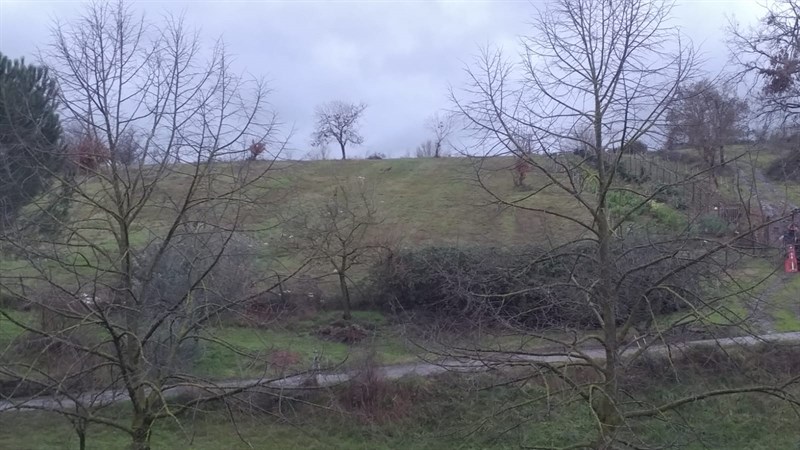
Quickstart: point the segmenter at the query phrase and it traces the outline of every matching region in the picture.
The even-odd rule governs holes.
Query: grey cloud
[[[524,32],[538,2],[515,1],[442,2],[142,2],[135,5],[153,19],[167,12],[178,14],[184,11],[188,23],[199,28],[209,44],[221,34],[239,69],[267,78],[275,91],[271,100],[285,123],[296,126],[291,144],[301,156],[307,149],[315,104],[334,99],[368,102],[364,133],[366,141],[360,152],[377,151],[400,156],[427,137],[424,127],[425,118],[438,109],[450,107],[447,97],[448,82],[458,86],[464,64],[476,53],[478,46],[493,43],[513,51],[519,34]],[[12,57],[33,58],[36,48],[48,42],[51,19],[69,20],[82,5],[74,2],[0,2],[0,50]],[[721,30],[725,23],[725,14],[734,14],[743,22],[754,19],[761,11],[749,0],[731,1],[683,1],[675,9],[675,22],[697,43],[701,43],[713,64],[721,66],[726,59]]]

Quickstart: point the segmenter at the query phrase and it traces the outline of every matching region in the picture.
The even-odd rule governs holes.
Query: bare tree
[[[121,134],[115,148],[115,152],[109,156],[117,161],[117,164],[126,165],[136,164],[142,156],[140,149],[140,143],[135,131],[132,129],[128,129]]]
[[[315,145],[313,150],[306,152],[306,159],[311,160],[328,160],[330,157],[330,148],[326,145]]]
[[[443,155],[443,150],[454,130],[455,126],[455,116],[450,113],[439,113],[437,112],[426,121],[426,126],[433,135],[433,157],[438,158]]]
[[[731,58],[740,70],[740,79],[750,81],[751,87],[757,89],[757,96],[760,101],[758,112],[763,115],[771,116],[781,123],[795,122],[800,111],[800,34],[798,19],[800,15],[800,3],[796,0],[779,0],[769,4],[768,11],[755,26],[746,29],[733,22],[729,28],[729,43]]]
[[[180,420],[180,414],[198,403],[194,401],[180,404],[169,403],[166,392],[179,386],[193,386],[215,399],[243,389],[214,390],[214,381],[193,371],[193,362],[204,344],[216,343],[235,352],[234,347],[219,342],[210,323],[238,313],[243,302],[272,287],[272,280],[256,276],[244,263],[252,253],[246,229],[247,205],[269,199],[257,183],[272,166],[241,164],[248,142],[264,142],[280,149],[274,113],[267,109],[267,87],[262,80],[245,78],[234,72],[221,42],[206,52],[197,33],[188,28],[181,17],[166,16],[161,22],[149,22],[122,2],[110,4],[94,2],[72,21],[54,24],[53,43],[43,56],[59,85],[64,114],[84,131],[83,140],[111,155],[100,163],[96,158],[78,160],[86,176],[58,179],[69,186],[75,209],[62,223],[64,231],[45,241],[33,234],[2,234],[0,241],[19,255],[20,273],[0,273],[0,288],[52,320],[32,324],[0,310],[4,317],[25,330],[31,343],[24,349],[41,353],[35,359],[14,352],[2,354],[1,374],[6,378],[42,384],[42,392],[53,392],[73,402],[74,408],[60,408],[58,399],[41,407],[70,416],[82,431],[88,423],[112,427],[130,435],[130,449],[149,449],[153,424],[160,419]],[[117,395],[128,397],[127,414],[102,414],[101,406]],[[89,398],[79,393],[84,387],[94,390]]]
[[[259,156],[265,152],[266,148],[265,144],[262,142],[257,142],[253,141],[248,148],[249,153],[248,158],[249,161],[255,161]]]
[[[532,35],[522,37],[523,58],[515,63],[498,50],[486,49],[467,71],[469,82],[463,89],[452,91],[453,101],[470,128],[481,156],[475,159],[477,179],[494,203],[553,222],[559,233],[549,237],[553,249],[525,264],[549,271],[561,256],[569,258],[563,277],[544,285],[534,283],[498,296],[473,293],[476,302],[506,305],[514,296],[534,292],[577,292],[571,307],[595,321],[597,328],[583,333],[570,328],[533,328],[518,324],[515,318],[498,318],[514,330],[549,344],[547,352],[483,347],[455,353],[476,358],[487,364],[512,361],[521,354],[546,356],[526,362],[538,376],[550,372],[562,381],[570,401],[581,400],[596,422],[596,437],[566,448],[644,448],[630,422],[646,417],[661,416],[681,406],[709,396],[705,393],[672,402],[650,405],[642,399],[625,397],[620,384],[626,366],[680,326],[677,322],[659,323],[655,319],[662,311],[657,296],[682,306],[690,323],[703,323],[703,312],[721,303],[719,299],[681,285],[678,275],[718,265],[714,256],[726,250],[732,241],[709,243],[704,249],[686,225],[677,225],[669,235],[637,228],[629,219],[654,203],[663,190],[708,174],[704,171],[661,186],[629,186],[618,182],[624,152],[618,151],[662,126],[667,112],[679,97],[679,89],[692,75],[694,54],[669,24],[670,3],[657,0],[556,0],[543,6],[534,19]],[[490,176],[494,166],[508,163],[508,155],[528,164],[536,176],[534,190],[525,196],[499,191]],[[635,292],[624,290],[632,278],[652,270],[652,277],[637,282]],[[681,262],[667,269],[661,265],[676,258]],[[569,375],[574,369],[582,372],[580,380]],[[599,353],[587,352],[590,346],[599,346]],[[525,311],[536,311],[535,305],[525,304]],[[749,391],[732,389],[724,394]],[[542,195],[556,195],[540,202]],[[561,362],[547,363],[545,357]]]
[[[353,267],[367,263],[370,256],[383,247],[369,234],[380,222],[374,200],[374,188],[361,177],[350,182],[340,182],[333,189],[331,196],[324,199],[321,203],[311,206],[309,211],[302,215],[294,228],[298,230],[300,245],[310,254],[312,259],[319,260],[332,269],[338,280],[342,299],[343,319],[348,320],[352,318],[352,304],[350,286]]]
[[[436,145],[434,141],[429,139],[425,141],[421,144],[417,146],[415,154],[416,158],[426,158],[435,157],[436,153]]]
[[[736,96],[734,89],[725,86],[719,87],[707,78],[691,84],[679,90],[679,94],[667,115],[668,141],[675,143],[679,142],[697,149],[704,160],[709,167],[725,164],[724,147],[728,144],[736,141],[746,136],[745,119],[749,113],[747,103]]]
[[[333,101],[317,107],[315,114],[315,130],[312,135],[312,146],[323,146],[333,140],[339,145],[343,160],[347,159],[346,148],[348,144],[361,145],[365,140],[359,133],[359,122],[367,106],[363,103],[355,104],[338,101]]]

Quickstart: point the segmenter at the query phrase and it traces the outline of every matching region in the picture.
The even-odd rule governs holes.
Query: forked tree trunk
[[[147,413],[137,412],[134,416],[132,428],[133,432],[131,441],[130,450],[150,450],[150,437],[154,418]]]

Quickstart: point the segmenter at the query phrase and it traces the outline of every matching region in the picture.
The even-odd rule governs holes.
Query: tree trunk
[[[138,412],[134,414],[133,424],[132,428],[133,432],[132,438],[130,446],[130,450],[150,450],[150,445],[149,441],[152,427],[154,421],[153,417],[146,413]]]
[[[79,439],[79,450],[85,450],[86,446],[86,434],[85,430],[77,430],[77,432]]]
[[[434,158],[439,158],[440,156],[440,154],[441,142],[437,142],[435,148]]]
[[[720,165],[724,165],[725,164],[724,147],[723,145],[720,145],[719,149]]]
[[[704,146],[702,150],[703,157],[709,168],[713,170],[716,164],[715,152],[713,148],[714,147]]]
[[[339,142],[342,155],[342,160],[346,160],[346,154],[345,143],[343,142]]]
[[[605,364],[603,368],[603,383],[591,393],[593,399],[592,406],[600,422],[601,432],[597,448],[606,448],[608,442],[612,441],[618,427],[623,422],[617,409],[618,389],[618,342],[616,317],[617,313],[617,298],[614,286],[613,259],[611,252],[611,244],[613,236],[612,224],[607,205],[607,196],[613,172],[609,171],[604,162],[606,154],[603,148],[602,129],[603,117],[599,100],[596,100],[594,129],[596,152],[599,161],[598,169],[597,226],[599,278],[596,290],[596,301],[600,305],[605,355]]]
[[[352,318],[351,311],[351,301],[346,279],[346,275],[341,269],[338,273],[339,277],[340,285],[343,301],[343,307],[344,311],[342,316],[344,320],[349,320]]]

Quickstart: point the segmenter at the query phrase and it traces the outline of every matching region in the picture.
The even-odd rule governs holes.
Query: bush
[[[638,139],[633,141],[629,142],[624,146],[623,151],[624,153],[633,154],[639,154],[646,153],[648,149],[648,145]]]
[[[631,362],[620,381],[628,387],[644,390],[675,383],[687,383],[693,377],[706,379],[715,378],[740,377],[779,380],[789,377],[797,376],[800,371],[800,360],[797,348],[793,345],[774,343],[764,343],[755,346],[724,349],[714,345],[698,346],[674,352],[669,359],[661,355],[644,355]]]
[[[668,230],[673,231],[679,231],[685,228],[687,223],[685,216],[668,205],[667,204],[654,201],[649,201],[648,205],[650,212],[656,220]]]
[[[277,288],[269,292],[262,292],[235,306],[232,316],[228,322],[233,325],[245,327],[267,327],[276,320],[283,319],[290,317],[296,319],[306,319],[316,316],[319,310],[323,308],[326,299],[317,279],[306,275],[301,275],[287,282],[280,282]]]
[[[458,323],[470,321],[511,322],[531,328],[594,326],[598,324],[594,307],[586,293],[593,291],[599,270],[594,259],[596,248],[590,245],[575,243],[553,253],[534,247],[520,248],[513,251],[482,247],[465,248],[433,247],[400,252],[372,271],[368,290],[383,307],[397,311],[426,314],[438,320],[447,319]],[[617,244],[613,250],[619,255],[615,282],[619,283],[619,318],[626,317],[643,297],[648,288],[654,286],[661,276],[677,266],[678,258],[662,258],[674,248],[662,248],[634,242]],[[704,272],[696,269],[689,273],[679,272],[667,282],[671,289],[657,289],[647,293],[651,308],[656,314],[676,311],[686,305],[674,292],[687,298],[685,294],[696,287]],[[643,270],[629,270],[641,266],[645,262],[655,262]]]
[[[365,158],[368,160],[381,160],[386,158],[386,155],[382,153],[378,153],[376,152],[371,154],[370,154]]]
[[[770,178],[777,181],[800,181],[800,152],[792,151],[769,164],[765,173]]]
[[[369,332],[363,327],[355,323],[343,320],[341,321],[336,321],[328,325],[319,328],[315,333],[320,338],[334,342],[349,344],[354,344],[360,342],[368,336]]]
[[[631,211],[633,211],[629,217],[631,219],[641,215],[642,214],[647,211],[647,205],[642,203],[643,198],[639,195],[626,191],[614,190],[609,192],[606,199],[609,212],[614,219],[620,219]],[[634,210],[638,205],[638,209]]]
[[[379,364],[373,351],[356,358],[353,377],[338,390],[338,403],[345,410],[364,423],[384,423],[401,420],[405,418],[415,411],[414,405],[431,393],[424,392],[422,384],[411,381],[395,381],[387,380],[381,372]]]
[[[707,214],[700,217],[697,222],[696,226],[698,233],[719,237],[724,235],[730,230],[730,225],[722,218],[715,214]]]
[[[686,199],[682,192],[676,186],[660,184],[656,184],[657,191],[653,198],[654,201],[667,204],[680,211],[687,210],[689,205],[687,204]]]
[[[182,231],[174,235],[166,247],[162,249],[163,241],[155,240],[137,256],[133,291],[142,307],[137,313],[144,318],[143,323],[148,324],[151,319],[166,317],[165,322],[171,325],[159,327],[144,349],[149,363],[157,370],[170,370],[187,366],[199,355],[200,345],[198,339],[185,339],[176,342],[173,330],[188,326],[195,326],[213,319],[225,318],[242,306],[242,300],[253,285],[255,278],[252,269],[255,256],[255,245],[243,235],[230,235],[209,227],[199,227]]]

